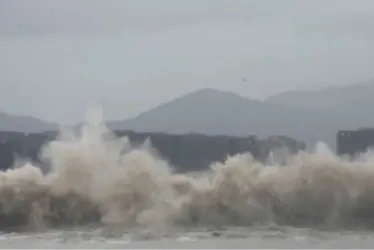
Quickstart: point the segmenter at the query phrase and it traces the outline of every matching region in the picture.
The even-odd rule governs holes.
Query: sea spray
[[[267,223],[274,223],[282,225],[310,227],[370,227],[374,225],[374,166],[373,155],[370,151],[355,161],[349,161],[336,156],[324,143],[319,143],[313,152],[301,152],[297,155],[285,157],[282,152],[281,165],[274,160],[263,164],[257,161],[249,154],[243,154],[230,157],[223,163],[213,163],[207,171],[192,173],[174,173],[172,168],[164,160],[160,159],[149,141],[139,146],[133,146],[127,138],[117,138],[105,127],[100,115],[90,114],[78,132],[66,130],[62,131],[58,137],[44,146],[41,153],[44,164],[49,167],[45,174],[39,167],[27,162],[22,166],[0,173],[0,226],[4,231],[13,228],[59,227],[63,226],[114,225],[125,228],[141,227],[196,226],[250,226]]]

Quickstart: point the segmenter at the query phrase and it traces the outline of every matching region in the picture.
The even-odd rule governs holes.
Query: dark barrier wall
[[[374,129],[358,129],[360,130],[346,131],[339,131],[336,138],[337,144],[337,153],[340,155],[347,155],[353,157],[358,154],[366,151],[370,148],[374,146]]]
[[[286,146],[292,154],[305,149],[305,144],[286,137],[278,136],[274,136],[264,140],[260,140],[253,136],[244,137],[222,136],[209,136],[198,134],[173,135],[162,133],[139,133],[131,131],[115,131],[116,136],[127,136],[133,145],[142,144],[148,137],[151,141],[151,144],[157,151],[160,156],[174,166],[175,166],[177,171],[186,171],[199,170],[208,167],[212,162],[223,161],[230,155],[234,155],[240,153],[250,152],[257,159],[263,161],[266,159],[270,151],[278,147]],[[42,146],[49,141],[55,139],[56,133],[27,134],[15,132],[0,132],[0,169],[3,170],[10,168],[13,164],[16,156],[39,163],[39,153]]]

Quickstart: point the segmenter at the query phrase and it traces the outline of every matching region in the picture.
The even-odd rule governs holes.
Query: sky
[[[153,0],[0,0],[0,110],[11,114],[30,115],[50,121],[65,123],[80,121],[89,105],[95,104],[103,107],[106,119],[124,119],[189,92],[208,87],[232,91],[251,98],[260,99],[284,91],[321,88],[332,85],[349,84],[374,79],[374,1],[369,0]]]

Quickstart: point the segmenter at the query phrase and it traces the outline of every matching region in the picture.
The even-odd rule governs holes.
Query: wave
[[[313,152],[302,152],[288,157],[285,164],[280,165],[273,161],[269,161],[265,164],[258,162],[249,154],[243,154],[230,157],[223,163],[213,163],[207,171],[183,174],[175,173],[169,165],[155,154],[149,141],[138,147],[133,147],[127,138],[117,138],[107,129],[99,116],[88,117],[79,134],[68,130],[62,130],[57,139],[45,145],[42,150],[43,162],[50,168],[44,174],[39,166],[28,163],[0,173],[0,229],[7,230],[14,228],[34,228],[42,226],[50,228],[65,226],[82,226],[92,224],[129,227],[146,226],[251,226],[270,223],[301,227],[334,227],[339,228],[362,227],[370,227],[374,225],[374,154],[368,152],[356,160],[352,161],[338,157],[323,143],[318,144]]]

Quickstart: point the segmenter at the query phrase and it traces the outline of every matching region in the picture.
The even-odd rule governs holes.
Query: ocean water
[[[114,137],[102,122],[100,114],[92,113],[87,116],[86,122],[79,133],[66,130],[61,132],[59,138],[45,146],[41,154],[50,171],[43,174],[39,167],[28,163],[5,172],[0,172],[0,222],[1,232],[0,247],[17,247],[58,248],[62,247],[135,248],[177,248],[181,247],[198,248],[260,248],[264,247],[289,248],[325,247],[362,248],[373,246],[372,230],[374,226],[374,153],[368,152],[352,162],[338,157],[323,143],[318,144],[313,152],[302,152],[298,155],[288,156],[286,164],[278,164],[274,161],[264,164],[254,161],[250,154],[232,156],[223,163],[213,163],[209,169],[201,173],[187,174],[174,173],[173,168],[155,154],[149,142],[139,147],[133,147],[127,139]]]
[[[168,232],[153,232],[143,229],[121,231],[106,230],[102,228],[92,229],[80,229],[76,228],[61,230],[50,230],[47,232],[12,233],[2,234],[0,237],[0,248],[50,248],[54,249],[63,248],[96,248],[100,249],[153,248],[165,249],[172,248],[217,248],[221,249],[240,248],[282,248],[286,249],[293,248],[297,249],[308,248],[325,248],[346,249],[351,248],[372,249],[374,242],[374,236],[372,232],[366,231],[331,231],[282,227],[258,228],[236,227],[218,229],[198,228],[193,230],[179,229],[174,228]]]

